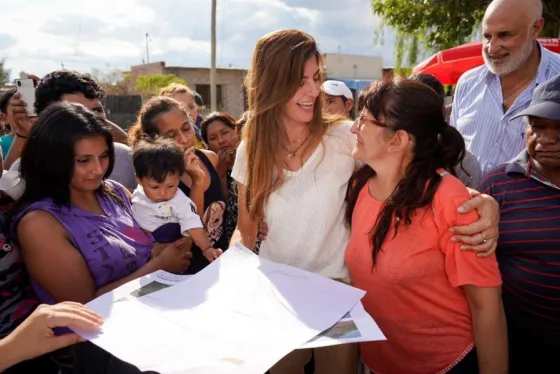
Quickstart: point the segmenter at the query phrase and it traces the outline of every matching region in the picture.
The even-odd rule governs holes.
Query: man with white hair
[[[543,48],[537,40],[544,26],[543,7],[541,0],[494,0],[487,8],[482,22],[483,54],[485,64],[466,73],[459,79],[452,111],[451,122],[463,135],[468,150],[476,156],[484,174],[490,170],[514,158],[525,147],[525,127],[521,118],[513,118],[529,106],[535,87],[560,73],[560,56]]]

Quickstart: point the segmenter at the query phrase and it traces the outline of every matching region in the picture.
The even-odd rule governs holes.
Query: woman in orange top
[[[362,360],[374,374],[403,374],[470,373],[496,374],[507,373],[507,334],[501,298],[501,278],[494,255],[479,259],[473,251],[462,251],[460,244],[451,242],[450,228],[477,221],[477,213],[457,214],[457,208],[471,197],[461,182],[450,173],[461,160],[465,152],[464,142],[460,134],[445,122],[440,101],[436,93],[425,85],[408,80],[394,80],[377,83],[365,91],[361,99],[362,113],[351,129],[357,138],[353,156],[366,164],[354,176],[349,185],[347,218],[351,224],[351,237],[346,250],[346,261],[354,286],[368,291],[363,300],[365,309],[377,321],[388,341],[361,344]]]

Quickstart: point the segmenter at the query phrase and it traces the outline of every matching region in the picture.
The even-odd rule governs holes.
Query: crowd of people
[[[545,50],[537,41],[544,24],[540,0],[493,0],[482,19],[484,65],[464,74],[457,85],[450,116],[444,105],[445,89],[435,77],[422,75],[384,79],[355,94],[343,82],[323,79],[324,65],[314,37],[298,30],[278,30],[258,40],[246,80],[249,109],[239,120],[222,111],[203,116],[201,96],[184,85],[172,84],[144,103],[133,127],[127,132],[106,118],[102,102],[105,93],[90,76],[69,70],[56,70],[37,80],[34,117],[27,116],[26,104],[14,89],[0,97],[0,119],[10,127],[0,139],[3,158],[0,182],[0,369],[8,373],[138,373],[138,369],[72,334],[68,328],[98,329],[103,318],[82,305],[134,279],[161,269],[175,274],[197,274],[237,240],[266,259],[304,269],[367,291],[362,303],[387,337],[385,341],[292,351],[270,369],[271,374],[311,373],[434,374],[559,373],[560,365],[555,355],[560,349],[560,249],[560,56]]]

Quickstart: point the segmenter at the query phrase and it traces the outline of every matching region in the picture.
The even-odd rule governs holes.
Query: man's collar
[[[547,68],[549,64],[550,55],[550,51],[549,51],[541,45],[541,43],[537,41],[537,44],[540,49],[540,56],[541,56],[539,65],[537,71],[536,84],[538,85],[543,82],[547,80]]]
[[[528,172],[529,163],[530,159],[527,151],[524,149],[520,154],[506,164],[505,171],[506,174],[514,173],[527,174]]]

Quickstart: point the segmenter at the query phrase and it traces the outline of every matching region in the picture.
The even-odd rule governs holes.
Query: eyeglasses
[[[356,119],[358,128],[360,128],[361,129],[364,124],[370,124],[379,127],[383,128],[387,128],[390,127],[386,124],[382,122],[372,119],[367,118],[365,113],[361,113],[359,117]]]

